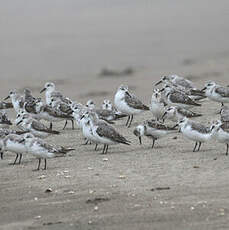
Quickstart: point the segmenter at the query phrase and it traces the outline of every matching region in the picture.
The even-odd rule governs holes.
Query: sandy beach
[[[93,99],[99,108],[104,98],[112,99],[119,84],[126,84],[146,104],[150,103],[153,85],[163,74],[176,73],[193,81],[198,88],[202,88],[206,81],[214,80],[223,85],[229,85],[229,68],[228,27],[229,15],[227,11],[229,5],[227,1],[216,2],[203,0],[186,3],[177,0],[156,2],[152,1],[101,1],[97,3],[93,1],[43,1],[31,2],[23,1],[13,3],[0,1],[1,28],[0,45],[0,74],[1,86],[0,95],[2,99],[7,96],[10,90],[15,88],[21,91],[26,87],[30,88],[35,96],[45,96],[39,93],[46,81],[53,81],[61,92],[74,100],[84,103],[89,99]],[[66,130],[62,130],[64,123],[54,123],[54,128],[60,131],[61,135],[48,137],[47,142],[72,147],[76,149],[65,157],[48,160],[48,170],[36,172],[32,171],[37,165],[37,160],[29,154],[23,156],[22,164],[13,166],[8,164],[14,160],[15,155],[7,151],[0,163],[0,229],[8,230],[29,229],[115,229],[175,229],[204,230],[227,229],[229,220],[229,157],[225,156],[226,146],[213,141],[203,144],[201,152],[192,153],[194,143],[186,139],[179,133],[170,135],[158,141],[152,150],[150,140],[143,138],[143,145],[139,145],[138,139],[133,135],[133,130],[136,125],[153,116],[149,111],[135,117],[131,128],[125,128],[125,120],[116,121],[115,128],[132,142],[130,146],[118,145],[110,147],[108,155],[101,155],[102,145],[96,153],[93,145],[83,145],[84,139],[79,129],[71,130],[70,123]],[[207,100],[196,110],[204,115],[197,119],[207,125],[214,119],[218,118],[219,104]],[[133,70],[133,74],[118,76],[99,76],[104,67],[118,72],[128,67]],[[8,111],[11,119],[15,119],[15,111]],[[53,192],[45,192],[49,187]],[[156,190],[161,187],[167,190]]]

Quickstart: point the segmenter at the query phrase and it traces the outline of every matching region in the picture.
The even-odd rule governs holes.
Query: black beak
[[[201,92],[203,92],[208,88],[204,87],[205,88],[201,89]]]
[[[162,92],[166,89],[163,88],[158,92]]]
[[[162,83],[162,80],[158,81],[156,84],[155,82],[155,86],[156,86]]]
[[[81,120],[86,116],[82,115],[80,119]]]
[[[174,129],[179,126],[177,123],[176,125],[171,128]]]
[[[9,94],[4,100],[6,100],[10,98]]]
[[[130,93],[127,91],[126,90],[126,94],[130,97],[131,97]]]
[[[15,125],[17,126],[23,121],[21,120]]]
[[[25,142],[25,141],[24,137],[23,139],[18,142],[21,143]]]
[[[211,132],[215,127],[214,124],[211,128]]]
[[[40,92],[41,93],[45,91],[46,89],[47,88],[43,88]]]

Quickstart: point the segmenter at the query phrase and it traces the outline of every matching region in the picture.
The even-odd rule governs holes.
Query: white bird
[[[203,87],[202,91],[205,91],[206,96],[211,100],[213,101],[222,103],[222,106],[225,103],[229,103],[229,89],[228,87],[224,87],[217,84],[213,81],[209,81],[211,82],[206,83],[204,89]]]
[[[145,136],[153,140],[152,147],[153,149],[156,140],[157,140],[171,133],[177,132],[177,131],[174,127],[170,127],[163,124],[155,120],[148,121],[148,120],[143,123],[144,124],[139,125],[135,128],[133,132],[135,136],[137,136],[139,139],[140,144],[142,144],[142,136]]]
[[[223,123],[219,120],[218,120],[214,122],[213,123],[211,127],[212,132],[213,130],[213,136],[218,142],[226,144],[226,155],[228,155],[229,145],[229,124],[227,123]]]
[[[162,117],[162,119],[167,119],[171,120],[175,122],[177,122],[185,117],[190,118],[192,118],[202,116],[202,114],[194,112],[193,111],[182,108],[177,107],[173,106],[171,106],[167,108],[166,109]]]
[[[159,89],[154,89],[153,92],[151,100],[150,110],[155,118],[159,121],[159,120],[163,118],[162,117],[165,111],[165,103],[162,97],[161,93]]]
[[[162,83],[168,84],[166,83],[171,83],[175,85],[181,86],[187,89],[195,88],[194,83],[189,80],[174,74],[170,75],[162,77],[162,79],[154,85],[158,85]]]
[[[28,114],[24,114],[22,117],[18,118],[17,117],[17,121],[16,125],[22,124],[21,125],[25,131],[29,131],[30,132],[35,136],[41,138],[45,138],[52,134],[59,134],[59,132],[46,127],[44,124],[39,121],[34,119]]]
[[[200,106],[202,105],[197,103],[186,94],[179,91],[177,91],[169,86],[170,85],[166,85],[159,91],[163,92],[164,90],[165,94],[166,103],[170,105],[171,106],[175,106],[183,108],[190,108],[194,106]]]
[[[94,110],[95,109],[95,105],[94,101],[90,99],[90,100],[87,101],[86,106],[89,110]]]
[[[64,102],[68,104],[70,104],[73,102],[70,99],[64,96],[59,92],[55,90],[55,84],[51,82],[46,82],[44,88],[39,92],[41,93],[45,91],[46,93],[45,92],[46,98],[46,103],[48,106],[51,102],[52,97],[53,98],[57,98]]]
[[[185,117],[181,120],[180,120],[176,126],[179,125],[180,129],[180,130],[185,137],[190,140],[195,141],[195,145],[193,151],[194,152],[196,151],[196,147],[198,152],[199,151],[202,143],[209,141],[212,137],[212,133],[209,127],[204,126],[203,124],[192,121]],[[198,149],[197,146],[197,144],[198,145]]]
[[[149,109],[149,107],[143,104],[136,96],[132,94],[128,91],[128,87],[122,86],[120,86],[117,91],[114,98],[114,103],[116,108],[121,112],[128,115],[128,119],[126,125],[126,126],[130,127],[131,124],[133,119],[133,115],[138,114],[144,111],[148,111]]]
[[[0,128],[10,128],[8,127],[12,125],[12,123],[9,119],[6,112],[0,112]]]
[[[17,113],[19,113],[17,112],[21,109],[23,109],[24,105],[24,101],[25,103],[23,96],[19,95],[17,91],[15,90],[11,90],[9,94],[9,96],[8,96],[3,100],[6,100],[10,98],[14,108]]]
[[[91,123],[90,121],[93,136],[96,138],[96,142],[99,143],[103,144],[104,146],[102,154],[106,154],[108,150],[109,145],[120,144],[130,145],[130,142],[124,137],[120,134],[110,125],[104,121],[103,121],[99,119],[98,118],[95,113],[91,113],[90,115]]]
[[[116,109],[114,108],[111,101],[107,99],[104,99],[103,104],[102,102],[101,108],[105,110],[109,110],[112,111]]]
[[[26,153],[26,148],[24,143],[22,143],[23,139],[24,139],[23,135],[12,134],[8,134],[6,137],[1,140],[2,144],[1,152],[2,151],[8,151],[16,153],[16,157],[13,163],[13,165],[15,165],[17,161],[19,155],[19,159],[18,164],[22,163],[21,162],[23,152],[24,153]]]
[[[44,159],[45,164],[43,169],[46,170],[47,168],[47,158],[52,158],[66,155],[66,153],[76,149],[71,148],[68,148],[60,146],[55,146],[48,143],[39,138],[35,138],[32,134],[29,133],[24,135],[24,140],[23,140],[26,147],[28,153],[30,153],[36,157],[39,161],[38,166],[36,170],[39,170],[40,168],[41,159]]]

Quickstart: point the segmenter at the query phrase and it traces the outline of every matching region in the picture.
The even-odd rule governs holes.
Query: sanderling
[[[175,122],[177,122],[185,117],[190,118],[192,118],[202,116],[202,114],[191,111],[186,109],[173,106],[171,106],[167,108],[164,113],[162,117],[162,119],[167,119],[171,120]]]
[[[162,83],[172,83],[172,84],[181,86],[187,89],[194,88],[195,88],[194,83],[189,80],[174,74],[172,75],[170,75],[162,77],[162,79],[154,85],[158,85]]]
[[[153,92],[151,100],[150,110],[155,118],[159,121],[159,120],[163,118],[162,117],[165,111],[165,105],[166,105],[162,97],[161,93],[159,89],[154,89]]]
[[[42,138],[45,138],[52,134],[59,134],[59,132],[46,127],[44,124],[37,120],[32,118],[29,114],[24,114],[18,121],[16,125],[17,125],[21,124],[22,128],[23,126],[25,130],[31,132],[34,136]]]
[[[197,103],[187,95],[186,94],[179,91],[176,91],[168,85],[166,85],[159,91],[163,92],[164,91],[166,102],[168,104],[172,106],[175,106],[183,108],[189,108],[195,106],[201,106],[201,104]]]
[[[211,129],[213,132],[213,136],[217,141],[221,143],[225,143],[226,145],[226,155],[228,155],[229,145],[229,125],[221,122],[222,121],[216,120],[218,121],[214,121],[211,127]]]
[[[133,115],[138,114],[141,112],[150,110],[149,109],[149,107],[143,104],[136,96],[132,94],[128,91],[128,87],[120,86],[117,91],[114,98],[114,103],[116,108],[121,112],[128,115],[126,126],[130,127],[131,124],[133,119]]]
[[[36,103],[36,111],[39,115],[40,118],[49,122],[50,122],[50,129],[52,129],[52,122],[59,122],[65,120],[71,120],[74,118],[71,115],[60,111],[59,106],[58,109],[45,104],[41,101],[38,103]]]
[[[12,122],[8,119],[6,112],[0,112],[0,128],[8,128],[11,124],[12,126]]]
[[[180,120],[176,126],[178,126],[179,124],[180,130],[185,137],[193,141],[195,141],[195,145],[193,151],[194,153],[196,150],[198,144],[198,148],[197,151],[199,151],[202,143],[205,142],[209,141],[212,137],[212,133],[209,127],[204,126],[203,124],[192,121],[185,117],[181,120]]]
[[[109,110],[112,111],[116,109],[114,108],[111,101],[107,99],[104,99],[103,104],[102,102],[101,108],[105,110]]]
[[[19,95],[16,91],[17,90],[12,90],[11,92],[10,90],[9,96],[8,96],[3,100],[7,100],[7,99],[11,98],[12,103],[14,108],[17,113],[19,113],[17,112],[21,109],[23,109],[24,104],[24,100],[23,96]]]
[[[94,101],[90,99],[90,100],[87,101],[86,106],[89,110],[94,110],[95,109],[95,105]]]
[[[21,135],[27,133],[24,131],[18,131],[10,129],[5,128],[1,128],[3,129],[0,129],[0,145],[2,149],[2,140],[7,136],[10,134]],[[0,151],[0,156],[2,160],[3,158],[3,151]]]
[[[206,82],[204,89],[203,87],[202,91],[205,91],[206,96],[211,100],[216,102],[220,102],[223,106],[223,103],[229,103],[229,88],[227,87],[223,87],[219,85],[212,81],[211,81],[207,83]]]
[[[227,106],[222,106],[220,111],[221,121],[224,122],[228,122],[229,124],[229,107]]]
[[[96,138],[96,142],[104,145],[103,152],[101,153],[105,154],[107,153],[109,145],[120,144],[118,143],[123,144],[130,145],[130,143],[126,138],[121,135],[110,125],[104,121],[98,119],[98,118],[95,113],[90,113],[91,124],[91,128],[93,136]]]
[[[24,91],[24,101],[27,102],[31,102],[29,103],[34,102],[36,101],[36,99],[35,97],[33,97],[31,90],[27,88],[25,88]]]
[[[140,144],[142,144],[142,136],[145,136],[153,140],[152,147],[153,149],[156,140],[157,140],[167,135],[167,134],[177,132],[177,129],[173,128],[175,127],[170,127],[163,124],[155,120],[148,121],[148,120],[143,123],[144,124],[139,125],[135,128],[133,132],[135,136],[137,136],[139,139]]]
[[[35,170],[39,170],[40,168],[41,159],[44,159],[45,164],[43,169],[46,170],[47,168],[47,158],[52,158],[66,155],[67,152],[75,150],[76,149],[70,148],[68,148],[60,146],[55,146],[48,143],[38,138],[36,138],[31,134],[29,133],[24,135],[24,142],[28,153],[30,153],[33,155],[39,160],[37,169]]]
[[[45,91],[46,91],[46,104],[50,105],[49,104],[51,103],[51,99],[53,98],[57,98],[62,101],[68,104],[71,104],[72,102],[69,98],[65,97],[59,92],[55,90],[55,84],[51,82],[46,82],[44,88],[39,92],[41,93]]]
[[[54,98],[52,98],[51,101],[51,107],[60,112],[61,115],[62,113],[62,116],[65,116],[66,120],[65,124],[63,128],[63,130],[65,129],[68,121],[69,119],[72,123],[72,129],[74,129],[74,117],[73,117],[69,114],[72,114],[73,110],[72,111],[71,105],[61,101],[61,100]]]
[[[8,109],[13,108],[13,104],[11,103],[6,102],[2,101],[0,101],[0,110],[4,109]]]
[[[2,140],[2,151],[8,151],[16,153],[16,157],[13,163],[13,165],[15,165],[17,161],[19,155],[19,159],[18,164],[22,163],[21,162],[23,152],[24,153],[26,153],[26,148],[24,143],[22,143],[22,142],[24,138],[22,135],[13,134],[9,134],[3,139]]]

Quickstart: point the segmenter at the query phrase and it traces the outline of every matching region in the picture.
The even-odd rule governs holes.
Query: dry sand
[[[72,147],[76,149],[65,157],[48,160],[48,170],[36,172],[32,171],[37,165],[37,161],[31,155],[24,155],[21,165],[11,166],[7,164],[14,160],[15,154],[6,153],[0,164],[0,229],[93,229],[172,229],[176,230],[181,229],[228,229],[229,215],[229,159],[225,154],[225,146],[213,141],[203,145],[201,152],[192,153],[194,143],[183,138],[181,134],[171,135],[157,142],[152,150],[149,139],[143,139],[143,145],[139,146],[138,139],[132,134],[134,126],[143,120],[152,118],[150,112],[135,117],[132,127],[128,129],[124,126],[125,121],[118,121],[115,126],[119,132],[132,141],[131,146],[116,145],[111,147],[107,155],[101,155],[101,146],[96,153],[93,145],[82,145],[84,141],[80,131],[68,129],[62,132],[63,123],[54,124],[54,128],[62,131],[60,136],[47,138],[50,142]],[[1,60],[1,98],[5,97],[11,88],[31,87],[36,97],[47,79],[55,82],[59,91],[80,102],[85,102],[92,97],[98,105],[106,98],[112,99],[116,89],[121,83],[127,84],[145,103],[149,103],[152,91],[152,84],[158,80],[162,74],[175,73],[190,78],[200,89],[207,80],[215,80],[224,85],[229,84],[229,64],[228,35],[226,7],[227,1],[205,8],[208,1],[196,1],[187,5],[177,3],[170,11],[171,3],[164,1],[155,7],[145,4],[140,6],[135,0],[133,7],[130,3],[121,8],[120,1],[111,9],[107,4],[105,8],[91,5],[89,13],[78,9],[79,19],[69,4],[66,12],[61,2],[57,0],[58,4],[51,15],[47,8],[43,13],[43,20],[39,18],[39,9],[33,9],[31,2],[28,10],[35,11],[33,20],[27,20],[25,16],[31,16],[26,9],[20,18],[17,6],[2,5],[1,15],[5,19],[3,29]],[[116,70],[131,66],[135,69],[135,74],[123,77],[99,77],[97,73],[105,66],[110,66]],[[216,113],[220,106],[207,100],[198,111],[205,115],[198,119],[205,124],[217,117]],[[103,12],[114,25],[110,28],[101,16]],[[158,187],[169,187],[169,190],[150,191]],[[100,22],[98,30],[94,27],[93,20]],[[129,6],[133,15],[127,18]],[[129,27],[121,24],[125,18]],[[73,30],[74,23],[82,26]],[[52,193],[44,193],[50,186]],[[15,31],[18,24],[25,26]],[[27,40],[23,38],[23,33],[29,36]],[[10,111],[10,115],[13,119],[16,115]],[[67,21],[56,20],[59,16]],[[47,15],[51,18],[46,25]],[[168,22],[173,15],[174,22]],[[13,39],[17,35],[18,43]],[[50,9],[52,1],[48,1]],[[163,27],[158,25],[161,20]],[[87,25],[81,25],[85,20]],[[150,9],[154,9],[151,16]],[[191,15],[194,11],[198,15]],[[130,30],[130,39],[127,28]],[[101,38],[105,39],[98,44]]]

